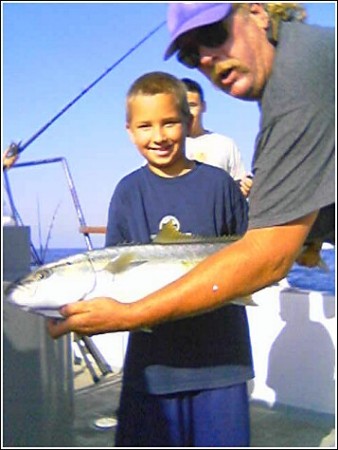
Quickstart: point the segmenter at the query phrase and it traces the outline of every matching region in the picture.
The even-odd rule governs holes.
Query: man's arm
[[[73,331],[88,335],[106,332],[139,329],[153,326],[160,323],[203,313],[217,308],[234,299],[245,296],[263,288],[285,277],[297,257],[308,234],[317,216],[316,212],[288,224],[269,228],[249,230],[239,241],[207,258],[184,276],[141,300],[130,304],[122,304],[108,298],[99,298],[66,306],[61,311],[67,320],[57,323],[49,322],[49,331],[52,337],[58,337],[66,332]]]

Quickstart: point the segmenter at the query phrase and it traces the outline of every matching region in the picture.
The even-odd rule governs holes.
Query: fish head
[[[64,305],[75,302],[84,298],[95,286],[95,271],[92,262],[86,254],[82,254],[62,259],[57,262],[44,265],[9,285],[5,291],[5,300],[14,305],[26,311],[32,312],[50,317],[60,317],[58,310]]]

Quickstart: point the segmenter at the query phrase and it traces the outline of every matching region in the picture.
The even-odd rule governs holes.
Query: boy
[[[246,383],[253,375],[250,341],[245,308],[240,306],[227,306],[199,316],[168,323],[153,328],[151,332],[138,331],[130,333],[125,363],[115,447],[167,447],[180,446],[213,447],[249,445],[249,410]],[[231,176],[221,169],[186,159],[185,154],[185,142],[191,122],[191,117],[184,84],[172,75],[161,72],[152,72],[142,76],[134,82],[127,94],[127,130],[137,149],[148,163],[122,179],[117,186],[110,202],[106,240],[106,246],[127,242],[149,243],[167,221],[171,220],[180,232],[208,236],[245,233],[247,225],[247,202]]]

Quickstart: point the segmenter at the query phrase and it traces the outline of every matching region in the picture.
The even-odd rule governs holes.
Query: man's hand
[[[47,328],[51,337],[55,339],[70,332],[75,332],[79,334],[89,336],[102,333],[117,331],[124,331],[128,328],[122,325],[122,318],[125,314],[126,310],[129,310],[129,304],[122,304],[110,298],[104,297],[90,300],[86,300],[64,306],[59,311],[65,319],[49,319],[47,322]]]

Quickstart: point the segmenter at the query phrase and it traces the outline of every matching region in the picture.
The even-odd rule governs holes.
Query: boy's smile
[[[183,174],[192,163],[185,158],[185,141],[188,129],[188,118],[184,118],[181,113],[173,95],[165,93],[151,95],[138,95],[134,98],[130,107],[130,120],[127,126],[128,131],[132,140],[140,152],[148,162],[149,168],[155,173],[159,175],[169,177]]]

